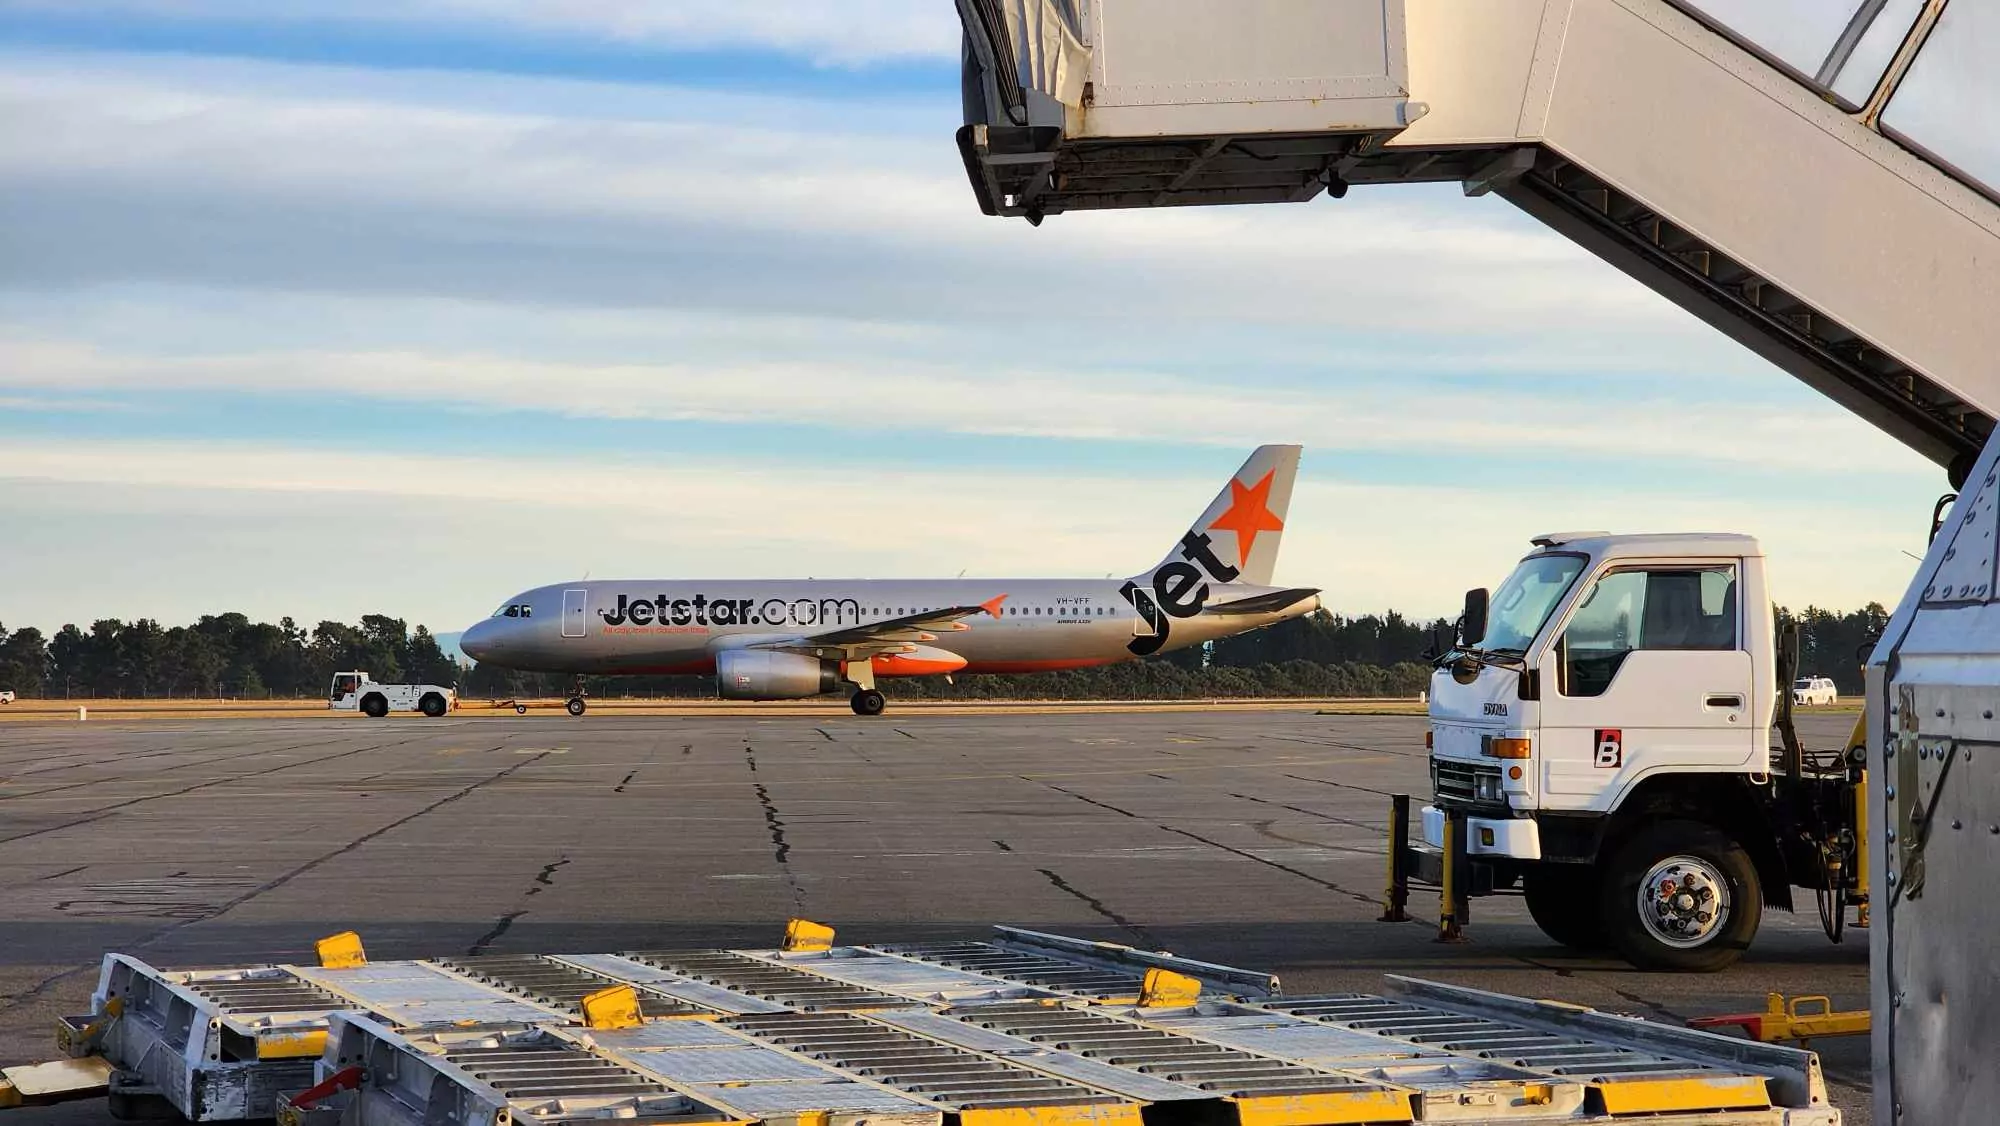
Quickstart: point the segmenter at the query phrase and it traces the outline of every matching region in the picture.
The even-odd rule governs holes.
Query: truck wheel
[[[1582,865],[1542,864],[1529,869],[1523,876],[1524,897],[1531,917],[1546,936],[1557,943],[1581,951],[1601,951],[1609,944],[1601,909],[1601,881],[1597,868]]]
[[[369,693],[360,702],[360,710],[370,718],[381,718],[387,715],[389,709],[386,698],[378,693]]]
[[[1613,855],[1600,897],[1608,938],[1617,952],[1640,969],[1683,972],[1714,972],[1733,964],[1752,941],[1761,919],[1762,892],[1755,866],[1742,846],[1714,827],[1691,821],[1669,820],[1646,827]]]
[[[447,711],[447,705],[445,699],[438,693],[426,693],[419,702],[419,709],[425,717],[436,718],[443,717]]]
[[[571,716],[580,717],[586,713],[586,703],[582,696],[573,696],[566,703],[566,709]]]

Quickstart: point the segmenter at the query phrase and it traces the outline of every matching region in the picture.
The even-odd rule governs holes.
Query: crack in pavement
[[[1178,827],[1143,818],[1132,812],[1085,796],[1051,783],[1037,783],[1092,805],[1136,819],[1143,820],[1161,830],[1176,834],[1253,862],[1284,872],[1360,902],[1380,906],[1382,902],[1378,897],[1354,891],[1338,884],[1292,867]]]
[[[1387,827],[1386,823],[1373,823],[1363,822],[1264,798],[1232,792],[1226,796],[1265,805],[1272,805],[1286,810],[1348,826],[1378,832],[1386,832]]]
[[[572,859],[565,854],[558,860],[546,865],[542,869],[534,878],[534,886],[527,890],[526,895],[531,896],[538,894],[543,888],[553,886],[553,877],[556,870],[570,863]]]
[[[477,956],[485,953],[503,936],[509,931],[516,920],[530,912],[528,908],[523,907],[499,916],[492,927],[473,942],[466,950],[467,956]],[[564,853],[557,861],[544,865],[524,894],[523,898],[535,896],[545,887],[553,886],[555,871],[571,862],[571,858]]]
[[[627,787],[637,775],[638,771],[634,770],[626,775],[614,789],[613,793],[621,793],[626,792]]]
[[[107,758],[47,764],[38,769],[16,772],[12,777],[23,778],[94,766],[115,764],[121,766],[151,758],[185,753],[185,749],[177,745],[127,754],[120,754]],[[195,766],[227,761],[266,752],[272,748],[259,748],[241,755],[224,754],[182,765]],[[261,740],[253,739],[245,742],[225,744],[214,749],[220,751],[232,751],[244,747],[258,748]],[[70,783],[40,792],[53,792],[57,789],[73,788]],[[317,742],[335,742],[339,739],[325,739]],[[114,779],[123,782],[131,778]],[[88,785],[97,783],[91,782],[76,785]],[[168,767],[169,771],[181,767]]]
[[[466,956],[477,956],[486,953],[496,941],[510,929],[516,919],[527,913],[527,909],[521,909],[500,916],[495,925],[477,939],[467,949]]]
[[[340,738],[314,740],[280,747],[259,746],[251,751],[185,762],[155,771],[53,785],[27,792],[0,796],[0,801],[16,800],[35,797],[77,789],[131,782],[147,782],[175,772],[272,754],[282,753],[342,742]],[[135,756],[143,758],[175,753],[179,747]],[[72,765],[77,766],[93,766],[126,760],[112,759]],[[29,774],[15,774],[14,779],[27,778]],[[71,769],[67,766],[52,769]]]
[[[774,856],[792,893],[795,907],[802,911],[804,907],[803,889],[789,865],[790,844],[786,834],[786,823],[780,815],[765,785],[753,780],[752,787],[762,810],[768,834],[773,844]],[[746,744],[744,751],[749,770],[755,775],[757,768],[754,749]]]
[[[1374,794],[1384,798],[1397,796],[1390,792],[1354,784],[1285,773],[1284,777],[1294,780],[1324,785]]]
[[[1402,758],[1423,758],[1427,760],[1430,756],[1428,751],[1420,752],[1385,749],[1380,747],[1367,746],[1336,740],[1281,734],[1272,734],[1268,736],[1275,740],[1304,743],[1310,745],[1331,747]]]
[[[182,919],[126,946],[127,952],[137,953],[186,928],[220,917],[228,912],[374,840],[469,795],[483,787],[502,780],[547,756],[548,752],[539,752],[530,757],[525,757],[492,775],[469,784],[403,817],[386,824],[257,886],[201,915]],[[92,963],[57,972],[0,1005],[0,1014],[13,1012],[38,999],[57,984],[79,974],[95,970],[98,964]],[[504,746],[489,748],[489,752],[503,750]]]
[[[1037,872],[1044,876],[1053,886],[1087,905],[1091,910],[1111,922],[1149,948],[1154,948],[1158,946],[1143,926],[1134,923],[1110,908],[1100,900],[1074,887],[1055,871],[1045,868],[1038,868]]]
[[[317,765],[372,751],[421,741],[425,735],[409,739],[362,747],[306,762],[284,763],[261,770],[201,782],[176,790],[133,798],[88,811],[87,815],[64,823],[33,830],[0,839],[0,845],[88,824],[104,818],[121,809],[151,801],[181,796],[214,786],[234,783],[305,765]],[[319,744],[309,743],[278,750],[294,750]]]

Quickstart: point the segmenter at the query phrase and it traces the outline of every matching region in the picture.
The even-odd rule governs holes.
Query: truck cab
[[[1541,928],[1557,941],[1583,948],[1611,947],[1642,968],[1721,969],[1748,947],[1766,903],[1789,908],[1792,883],[1823,886],[1825,864],[1798,843],[1795,823],[1811,822],[1813,841],[1838,840],[1844,772],[1783,777],[1770,743],[1774,712],[1786,704],[1763,551],[1754,537],[1731,534],[1618,535],[1573,531],[1536,536],[1531,551],[1495,591],[1470,591],[1457,640],[1437,661],[1428,698],[1433,799],[1420,812],[1424,848],[1440,855],[1447,847],[1446,821],[1459,824],[1473,894],[1519,890]]]

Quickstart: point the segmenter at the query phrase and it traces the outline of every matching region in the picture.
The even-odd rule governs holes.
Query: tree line
[[[445,653],[427,627],[384,615],[366,615],[357,625],[323,620],[309,632],[287,616],[275,624],[253,622],[240,612],[204,616],[192,625],[165,627],[153,619],[94,621],[87,630],[67,624],[51,638],[31,627],[10,632],[0,624],[0,687],[27,697],[316,697],[326,692],[334,671],[364,669],[383,682],[409,681],[454,686],[471,698],[566,696],[572,678],[482,666],[461,666]],[[904,698],[1148,699],[1277,696],[1413,696],[1427,684],[1426,654],[1451,633],[1450,619],[1417,620],[1397,613],[1345,615],[1321,611],[1276,626],[1150,659],[1097,668],[1017,676],[999,675],[890,681],[884,689]],[[1802,634],[1800,675],[1829,675],[1845,695],[1861,692],[1860,661],[1887,621],[1887,610],[1875,603],[1842,614],[1816,607],[1778,611],[1781,623],[1797,623]],[[712,676],[590,678],[587,690],[602,695],[713,696]]]
[[[422,624],[411,631],[404,620],[381,615],[365,615],[357,625],[324,620],[309,632],[287,616],[275,624],[251,621],[242,613],[205,615],[192,625],[164,627],[155,619],[93,621],[87,630],[70,623],[49,638],[30,626],[10,633],[0,624],[0,689],[11,688],[22,696],[102,698],[172,697],[299,698],[325,695],[335,671],[363,669],[384,682],[404,680],[452,685],[463,673]]]

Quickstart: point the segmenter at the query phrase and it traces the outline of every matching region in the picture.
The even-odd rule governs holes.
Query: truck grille
[[[1492,778],[1489,792],[1497,792],[1500,767],[1433,758],[1432,762],[1433,788],[1437,798],[1470,804],[1478,801],[1476,779],[1483,776]]]

